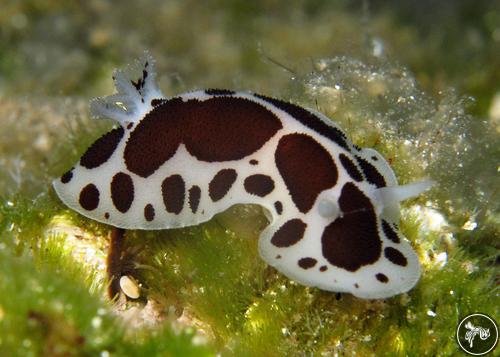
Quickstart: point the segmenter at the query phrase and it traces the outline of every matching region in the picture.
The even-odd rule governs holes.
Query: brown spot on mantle
[[[144,208],[144,216],[146,220],[147,221],[149,222],[153,220],[155,216],[155,211],[153,206],[151,205],[153,204],[148,203]]]
[[[198,208],[201,196],[201,190],[199,186],[195,185],[189,189],[189,205],[193,213],[196,213]]]
[[[298,262],[299,267],[300,267],[303,269],[309,269],[313,267],[317,264],[317,260],[313,258],[309,257],[304,257],[306,258],[301,258]]]
[[[270,242],[277,247],[283,248],[284,247],[289,247],[295,244],[300,241],[303,237],[305,230],[307,226],[302,220],[298,219],[293,219],[288,221],[279,228],[274,234]]]
[[[73,168],[72,168],[69,170],[61,176],[60,181],[64,184],[70,182],[73,177]]]
[[[363,266],[375,263],[380,258],[381,252],[381,241],[378,235],[376,217],[373,206],[368,198],[352,183],[348,182],[343,186],[339,200],[339,205],[344,215],[336,219],[325,228],[322,237],[322,248],[323,256],[333,265],[353,272]]]
[[[185,195],[185,183],[183,179],[180,175],[176,174],[168,177],[164,179],[161,186],[162,192],[163,201],[165,205],[167,212],[177,214],[181,212],[184,205]]]
[[[246,191],[251,194],[256,195],[260,197],[264,197],[273,191],[275,186],[272,178],[266,175],[260,174],[256,174],[248,177],[244,180],[244,186]]]
[[[233,169],[223,169],[218,172],[214,177],[209,184],[209,195],[213,202],[218,201],[224,197],[232,186],[235,181],[237,177],[237,172]]]
[[[332,158],[326,149],[309,135],[296,133],[283,136],[280,140],[275,155],[275,159],[277,167],[292,197],[293,201],[299,210],[304,213],[308,212],[312,207],[319,193],[334,186],[337,182],[338,174],[337,168]]]
[[[384,254],[385,256],[391,263],[402,266],[407,266],[407,260],[405,256],[398,250],[394,248],[390,247],[386,247],[384,250]]]
[[[118,127],[105,134],[94,142],[87,150],[82,156],[80,160],[80,165],[88,169],[92,169],[97,167],[101,165],[107,161],[112,155],[118,145],[124,134],[124,130],[122,127]]]
[[[119,172],[113,176],[111,183],[111,195],[112,201],[117,210],[123,213],[127,212],[132,204],[134,197],[134,187],[132,179],[129,175],[122,172]]]
[[[374,184],[377,188],[384,187],[386,186],[386,182],[384,177],[382,175],[376,168],[375,166],[374,166],[366,160],[358,156],[355,156],[366,178],[369,182]]]
[[[389,223],[384,220],[382,220],[382,228],[384,233],[388,239],[395,243],[400,243],[400,239],[398,235],[390,225]]]
[[[281,202],[282,201],[276,201],[274,204],[275,209],[278,214],[281,215],[281,214],[283,210],[283,206]]]
[[[381,273],[377,273],[375,276],[377,280],[378,280],[383,283],[387,283],[389,280],[389,279],[385,274]]]
[[[282,126],[280,120],[270,111],[261,105],[246,99],[226,96],[218,96],[202,101],[194,99],[185,102],[180,98],[175,98],[165,101],[159,106],[155,106],[137,125],[131,134],[124,151],[124,157],[127,168],[132,172],[143,177],[148,177],[157,170],[160,166],[174,155],[179,145],[184,143],[189,153],[199,160],[207,162],[221,162],[241,159],[252,154],[262,147]]]
[[[361,173],[356,166],[352,160],[348,158],[345,154],[341,153],[339,156],[342,165],[352,179],[358,182],[363,181],[363,177]]]
[[[332,124],[330,125],[318,117],[310,111],[297,105],[277,99],[257,94],[253,94],[257,97],[270,103],[289,114],[295,119],[307,127],[328,138],[349,152],[350,150],[346,142],[346,135]]]
[[[79,197],[79,202],[82,208],[87,209],[85,210],[91,211],[97,208],[99,203],[99,192],[97,188],[94,184],[87,184],[81,191]]]

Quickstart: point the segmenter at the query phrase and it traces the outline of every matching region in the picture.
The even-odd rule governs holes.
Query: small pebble
[[[140,289],[137,283],[132,277],[128,276],[122,276],[120,279],[120,287],[123,292],[127,297],[132,299],[136,299],[140,297]]]

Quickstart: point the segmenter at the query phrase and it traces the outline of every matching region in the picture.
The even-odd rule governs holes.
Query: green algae
[[[499,242],[498,183],[499,135],[492,118],[486,116],[497,81],[498,42],[492,20],[499,12],[484,2],[475,2],[480,15],[466,23],[481,35],[480,52],[472,41],[461,41],[460,25],[468,2],[460,2],[448,12],[454,29],[443,34],[451,44],[445,48],[439,46],[443,38],[433,29],[426,30],[420,13],[411,18],[403,4],[390,10],[379,6],[366,13],[343,2],[299,1],[290,7],[282,2],[212,1],[202,5],[189,1],[151,2],[147,5],[127,1],[119,6],[97,0],[78,7],[68,2],[6,1],[0,19],[4,30],[0,36],[0,113],[3,121],[0,131],[0,353],[10,355],[200,355],[210,353],[228,355],[451,355],[459,352],[454,337],[456,324],[466,314],[479,311],[498,317],[498,292],[495,268]],[[114,307],[104,301],[104,260],[110,228],[86,219],[62,206],[50,187],[50,181],[71,167],[90,143],[112,126],[109,122],[89,119],[88,98],[111,93],[110,69],[131,61],[147,47],[157,59],[161,86],[167,94],[205,87],[226,87],[264,92],[317,109],[335,120],[357,145],[377,148],[389,160],[402,184],[428,176],[438,183],[432,191],[403,204],[401,230],[418,252],[423,268],[421,280],[413,291],[386,300],[367,301],[297,285],[262,262],[257,254],[257,238],[266,221],[258,207],[236,207],[199,226],[159,232],[127,232],[126,271],[141,284],[141,299]],[[477,106],[463,94],[476,95]],[[475,66],[467,66],[470,53]]]
[[[61,247],[61,237],[49,236],[41,241],[35,258],[24,255],[16,258],[4,246],[0,251],[0,270],[2,274],[0,281],[0,333],[0,353],[6,356],[119,355],[137,355],[141,354],[197,356],[208,355],[206,348],[192,345],[193,332],[174,333],[170,327],[150,331],[146,328],[134,334],[127,333],[124,325],[112,312],[109,305],[99,299],[100,288],[95,282],[95,275],[75,263],[69,252]]]

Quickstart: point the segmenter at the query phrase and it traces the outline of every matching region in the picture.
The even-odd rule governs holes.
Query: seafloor
[[[309,355],[367,356],[372,355],[445,356],[459,354],[454,334],[460,318],[477,311],[499,319],[498,274],[500,171],[500,5],[492,0],[458,1],[229,1],[112,1],[2,0],[0,23],[0,356],[183,356],[220,355],[252,356]],[[105,263],[110,227],[88,220],[66,208],[51,189],[50,182],[72,166],[95,139],[113,125],[110,121],[90,119],[88,99],[112,93],[111,70],[137,59],[147,48],[156,59],[160,86],[167,95],[208,87],[255,91],[317,109],[336,121],[358,146],[375,148],[388,159],[402,184],[429,177],[437,183],[432,190],[403,204],[400,227],[418,254],[423,267],[421,280],[412,291],[384,300],[362,300],[347,294],[334,294],[297,285],[260,260],[256,241],[267,220],[258,207],[238,206],[204,224],[189,228],[156,232],[130,231],[124,258],[127,274],[139,285],[140,299],[110,303],[106,298]]]

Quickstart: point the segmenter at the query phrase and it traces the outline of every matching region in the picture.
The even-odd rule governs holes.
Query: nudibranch
[[[348,292],[360,298],[386,298],[409,290],[417,283],[420,273],[418,257],[398,230],[399,202],[419,194],[431,186],[428,180],[400,186],[387,161],[376,150],[355,146],[340,128],[323,114],[294,104],[255,93],[218,89],[195,91],[167,98],[162,94],[155,81],[154,60],[146,53],[135,65],[125,70],[116,70],[113,77],[117,93],[107,97],[95,99],[90,105],[93,116],[114,119],[119,124],[92,144],[76,164],[52,184],[60,198],[68,207],[94,220],[122,229],[158,230],[195,225],[209,220],[216,214],[236,204],[254,204],[262,206],[270,222],[262,232],[258,243],[261,257],[269,264],[288,277],[304,285],[335,292]]]

